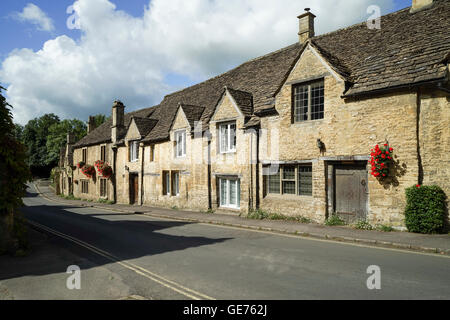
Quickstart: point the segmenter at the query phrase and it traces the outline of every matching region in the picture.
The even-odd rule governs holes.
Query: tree
[[[109,117],[104,116],[106,115],[100,114],[98,114],[94,116],[95,124],[96,128],[98,127],[105,122],[107,122],[109,119]]]
[[[26,151],[24,145],[15,138],[15,126],[12,120],[12,116],[9,105],[1,92],[4,88],[0,87],[0,251],[5,250],[4,246],[14,241],[14,216],[18,208],[23,205],[22,198],[25,194],[26,190],[26,183],[31,180],[31,174],[26,159]]]
[[[15,124],[14,132],[14,136],[18,141],[22,141],[22,137],[24,128],[23,126],[19,124]]]
[[[22,142],[26,145],[27,149],[28,157],[28,162],[31,168],[45,168],[49,167],[48,158],[47,145],[47,136],[48,136],[50,127],[54,124],[59,123],[59,117],[53,114],[47,114],[41,117],[31,120],[25,125],[22,136]]]
[[[45,160],[46,165],[55,165],[59,158],[61,148],[65,146],[67,135],[68,133],[72,133],[74,136],[76,142],[85,136],[87,132],[87,128],[85,123],[76,119],[72,120],[64,120],[58,123],[53,124],[48,130],[47,143],[46,141],[47,156]]]

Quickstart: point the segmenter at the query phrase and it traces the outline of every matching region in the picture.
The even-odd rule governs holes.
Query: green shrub
[[[64,198],[67,200],[81,200],[81,199],[76,197],[72,194],[69,195]]]
[[[345,221],[340,218],[336,215],[332,215],[332,216],[328,218],[325,222],[325,225],[330,226],[338,226],[347,224],[345,222]]]
[[[248,213],[247,218],[250,219],[260,220],[267,219],[269,215],[268,213],[260,209],[256,210],[253,210]]]
[[[372,225],[366,221],[360,220],[354,226],[355,229],[364,230],[372,230],[374,229]]]
[[[395,230],[393,227],[385,225],[377,225],[376,228],[376,230],[384,232],[391,232]]]
[[[408,230],[410,232],[429,234],[442,232],[444,227],[446,207],[445,200],[446,200],[446,196],[443,190],[437,186],[421,186],[417,185],[406,189],[406,194],[407,202],[405,210],[405,223]]]
[[[303,223],[309,223],[313,222],[309,219],[301,216],[287,216],[282,214],[276,213],[269,213],[264,211],[260,209],[256,210],[254,210],[249,212],[247,216],[248,219],[262,220],[265,219],[272,220],[276,220],[293,221]]]

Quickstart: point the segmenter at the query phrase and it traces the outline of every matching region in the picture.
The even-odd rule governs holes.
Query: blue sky
[[[279,1],[266,0],[267,11],[254,12],[253,1],[249,0],[248,8],[236,0],[228,0],[225,7],[220,6],[221,0],[215,2],[196,0],[154,0],[152,10],[143,11],[149,6],[150,0],[80,0],[80,8],[86,23],[81,30],[71,30],[67,28],[66,22],[70,15],[65,11],[75,0],[1,0],[0,5],[0,84],[8,88],[7,99],[16,107],[13,111],[16,121],[26,123],[30,118],[54,111],[62,118],[87,118],[89,113],[107,113],[113,98],[125,99],[129,111],[158,103],[164,95],[222,72],[247,60],[290,44],[297,38],[293,28],[297,28],[294,14],[287,8],[276,7]],[[298,13],[305,6],[311,6],[314,13],[318,13],[317,25],[318,33],[327,32],[362,21],[367,17],[365,10],[372,1],[352,0],[298,0],[283,0],[285,6],[289,6]],[[30,20],[19,19],[18,15],[30,3],[38,7],[55,28],[44,30]],[[399,10],[411,5],[411,0],[381,0],[382,14]],[[273,10],[286,17],[283,21],[273,20],[270,29],[259,30],[263,17],[269,19]],[[225,25],[232,29],[236,24],[235,17],[248,21],[227,36]],[[325,17],[328,8],[333,11],[343,10],[341,14],[331,18]],[[114,48],[115,34],[119,35],[117,45],[123,48]],[[351,5],[354,10],[345,10],[345,4]],[[119,26],[115,30],[114,18]],[[115,9],[110,6],[110,2],[114,2]],[[37,53],[45,47],[44,53]],[[115,70],[123,75],[115,75]],[[177,11],[172,8],[183,8]],[[160,34],[166,34],[166,39]]]

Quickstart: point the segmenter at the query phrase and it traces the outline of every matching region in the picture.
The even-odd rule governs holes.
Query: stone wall
[[[100,197],[100,178],[96,169],[96,174],[90,179],[85,176],[77,166],[77,165],[82,159],[82,150],[85,148],[79,148],[74,150],[73,159],[75,168],[73,172],[73,177],[74,181],[73,188],[73,195],[78,198],[96,201],[100,199],[109,200],[113,200],[114,197],[113,192],[113,186],[111,178],[107,180],[107,197]],[[113,167],[113,152],[110,144],[103,144],[101,145],[87,146],[87,161],[86,163],[93,166],[96,161],[101,159],[101,146],[106,146],[106,161]],[[88,193],[82,193],[82,187],[81,180],[85,180],[89,182]]]
[[[442,188],[449,199],[450,195],[450,103],[450,97],[444,91],[434,91],[426,90],[421,93],[420,98],[419,144],[420,148],[421,161],[423,170],[423,184],[428,185],[436,184]]]
[[[369,175],[369,210],[368,221],[372,223],[384,223],[398,226],[403,225],[403,211],[405,204],[404,189],[418,181],[418,167],[416,135],[416,93],[407,91],[375,96],[369,99],[347,100],[341,98],[344,91],[344,83],[332,70],[328,68],[313,50],[306,50],[276,97],[276,109],[279,115],[262,119],[262,128],[269,132],[262,136],[268,137],[262,143],[260,157],[261,161],[311,161],[313,168],[313,177],[314,185],[313,196],[309,198],[281,196],[276,199],[270,196],[262,201],[262,209],[276,208],[283,213],[304,215],[320,222],[324,220],[327,204],[325,190],[325,165],[322,160],[338,159],[342,157],[351,157],[368,158],[372,147],[386,141],[395,149],[396,160],[398,164],[396,176],[387,183],[381,183],[376,179]],[[291,121],[292,84],[318,78],[323,78],[325,87],[325,110],[324,119],[295,123]],[[325,144],[325,150],[321,152],[316,145],[318,138]],[[297,199],[301,205],[294,205]]]

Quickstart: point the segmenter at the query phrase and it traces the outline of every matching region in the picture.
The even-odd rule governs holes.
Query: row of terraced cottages
[[[247,62],[226,73],[168,96],[157,106],[127,113],[122,102],[116,101],[113,106],[111,120],[96,128],[90,121],[88,136],[73,144],[70,140],[65,152],[67,169],[62,177],[65,194],[73,193],[76,197],[95,200],[102,199],[128,204],[173,207],[204,211],[211,209],[244,214],[255,208],[291,216],[304,216],[320,223],[335,212],[348,221],[365,220],[373,224],[382,223],[402,227],[405,202],[405,188],[417,184],[438,184],[448,195],[450,191],[450,111],[449,104],[450,2],[442,0],[413,2],[413,7],[381,17],[381,29],[369,28],[366,23],[318,36],[314,35],[314,15],[308,11],[300,16],[299,42],[280,50]],[[386,178],[372,176],[371,150],[377,145],[389,144],[393,155]],[[80,161],[92,165],[98,160],[106,161],[112,169],[112,177],[104,178],[98,172],[89,178],[76,166]]]

